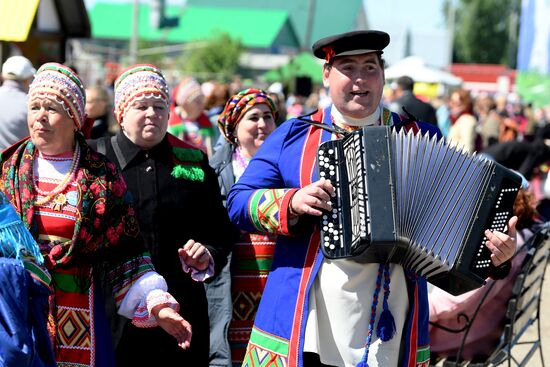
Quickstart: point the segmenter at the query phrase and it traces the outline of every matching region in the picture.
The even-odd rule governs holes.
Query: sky
[[[406,56],[420,56],[428,65],[439,68],[444,68],[450,63],[449,40],[445,17],[442,11],[444,0],[419,0],[415,1],[405,0],[363,0],[369,28],[383,30],[390,34],[391,42],[384,52],[384,56],[388,65],[396,64]],[[409,39],[410,54],[407,54],[407,43]]]
[[[381,24],[385,25],[391,22],[395,22],[396,24],[403,25],[415,30],[428,32],[437,30],[444,31],[446,28],[445,20],[442,9],[444,0],[419,0],[415,1],[405,0],[363,0],[367,15],[367,19],[371,28],[377,28]]]

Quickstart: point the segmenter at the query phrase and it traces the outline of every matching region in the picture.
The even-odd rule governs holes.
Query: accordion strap
[[[330,126],[321,122],[315,121],[311,118],[315,115],[317,111],[310,114],[297,117],[297,119],[301,121],[320,128],[333,133],[340,135],[344,137],[352,133],[354,131],[348,131],[334,124]],[[416,117],[403,107],[402,108],[406,115],[405,117],[401,116],[400,121],[395,126],[399,128],[404,127],[412,123],[416,123],[418,120]],[[310,119],[306,119],[305,117],[310,117]]]
[[[315,112],[309,115],[301,116],[297,117],[297,119],[301,121],[320,128],[325,130],[339,135],[346,136],[352,132],[350,132],[336,125],[334,125],[330,126],[321,122],[318,122],[311,119],[306,119],[305,117],[311,116],[316,113]]]
[[[402,105],[401,109],[405,112],[406,116],[406,118],[401,117],[401,121],[399,124],[400,126],[404,126],[409,124],[412,123],[417,123],[419,120],[412,114],[403,106]]]

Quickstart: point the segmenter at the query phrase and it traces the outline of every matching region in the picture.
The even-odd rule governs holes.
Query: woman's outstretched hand
[[[175,338],[179,346],[183,349],[188,349],[190,345],[192,334],[192,329],[190,324],[177,312],[169,306],[163,304],[154,307],[151,311],[152,314],[156,319],[160,327]]]

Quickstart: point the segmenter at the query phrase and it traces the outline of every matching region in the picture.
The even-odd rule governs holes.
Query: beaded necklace
[[[34,183],[34,189],[39,195],[45,196],[41,199],[35,201],[34,206],[40,206],[50,202],[53,198],[54,202],[54,210],[60,211],[63,206],[67,203],[67,198],[63,193],[71,182],[73,182],[78,168],[78,164],[80,159],[80,148],[77,143],[72,159],[71,166],[64,178],[53,190],[48,192],[40,189],[38,187],[37,181],[33,179]]]

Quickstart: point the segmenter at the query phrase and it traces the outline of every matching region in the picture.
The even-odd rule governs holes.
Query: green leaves
[[[514,68],[516,54],[518,26],[513,20],[519,8],[519,0],[461,0],[457,8],[456,19],[454,49],[456,57],[455,62],[470,63],[482,63],[505,64]]]
[[[192,74],[202,79],[215,79],[224,82],[232,80],[238,69],[240,56],[243,48],[239,40],[232,39],[227,33],[221,33],[208,40],[204,47],[197,48],[188,52],[183,60],[182,65],[184,72]]]

